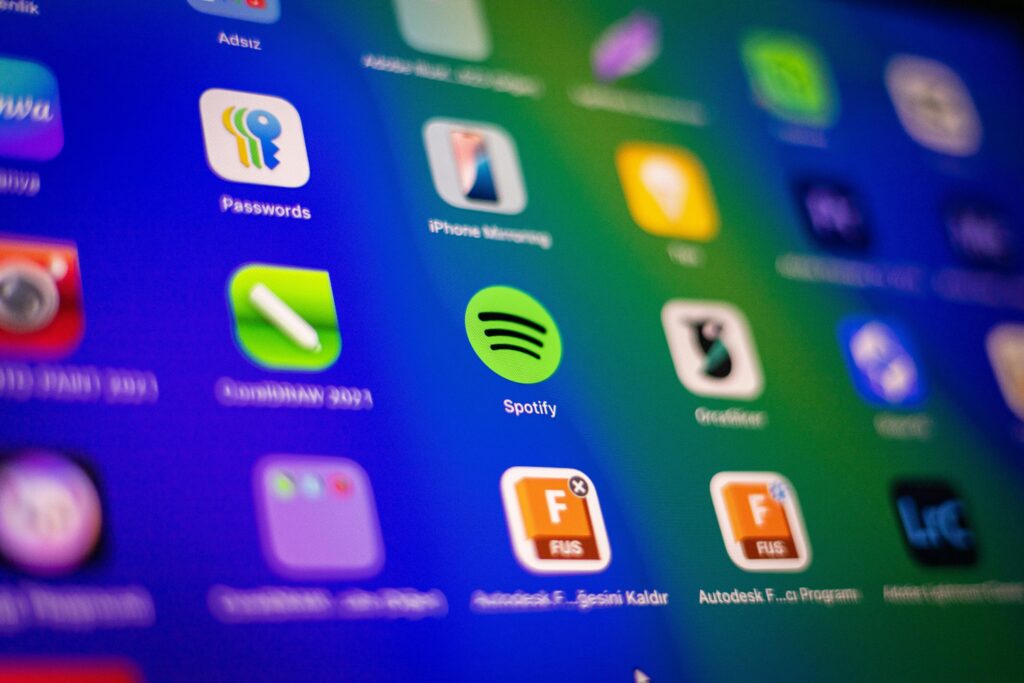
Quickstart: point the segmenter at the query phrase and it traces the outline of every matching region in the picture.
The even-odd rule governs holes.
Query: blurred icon
[[[695,241],[710,241],[716,237],[719,227],[719,215],[708,175],[701,161],[689,151],[678,147],[636,142],[630,142],[620,146],[616,154],[616,163],[620,180],[632,218],[644,230],[655,235]]]
[[[811,553],[801,511],[794,488],[786,478],[774,472],[720,472],[712,478],[710,486],[714,506],[726,548],[730,558],[741,569],[752,572],[796,572],[804,570],[810,565]]]
[[[839,336],[842,349],[852,381],[859,394],[869,403],[892,408],[908,408],[920,405],[926,397],[926,387],[920,364],[907,335],[894,323],[873,318],[856,316],[844,319],[839,326]]]
[[[229,280],[228,289],[229,304],[233,313],[235,337],[241,350],[256,364],[271,369],[310,371],[325,370],[339,358],[342,343],[329,274],[325,271],[264,264],[247,264],[235,271]]]
[[[886,68],[885,81],[899,119],[907,134],[921,145],[933,151],[956,156],[971,156],[979,150],[982,138],[982,125],[969,91],[956,72],[940,62],[918,56],[898,55],[890,60]]]
[[[671,356],[680,382],[690,391],[699,396],[753,400],[762,393],[764,382],[756,347],[745,316],[729,303],[675,299],[667,302],[662,309],[662,320]]]
[[[412,48],[422,52],[469,61],[481,61],[487,59],[491,52],[491,39],[482,3],[478,0],[393,0],[400,32],[405,42]]]
[[[924,565],[969,565],[975,563],[977,556],[975,535],[966,517],[962,501],[947,483],[934,480],[905,480],[896,482],[893,488],[893,499],[905,542],[914,559]]]
[[[0,460],[0,555],[17,569],[38,576],[55,576],[67,574],[78,568],[94,556],[101,542],[103,519],[101,500],[94,479],[81,465],[61,454],[43,450],[26,450]]]
[[[61,656],[48,659],[21,657],[4,661],[0,659],[0,683],[142,683],[143,677],[135,665],[125,660],[91,656]]]
[[[1006,214],[1001,210],[986,202],[971,200],[955,202],[948,207],[945,214],[946,231],[951,247],[960,260],[968,265],[995,270],[1010,269],[1017,265],[1018,253],[1018,239]]]
[[[61,151],[64,141],[58,85],[54,74],[45,66],[29,61],[0,57],[0,156],[35,161],[45,161],[55,158]]]
[[[214,173],[222,179],[235,182],[293,188],[301,187],[308,182],[310,171],[301,119],[295,107],[282,98],[225,89],[208,89],[199,99],[207,161]]]
[[[610,563],[611,551],[597,494],[592,482],[585,474],[575,469],[540,467],[512,467],[502,474],[500,487],[513,550],[518,562],[527,570],[536,574],[573,574],[596,573],[605,570]]]
[[[17,237],[0,236],[0,356],[21,358],[54,359],[68,355],[79,345],[84,332],[84,317],[81,282],[77,250],[74,244]]]
[[[303,455],[267,455],[254,467],[253,478],[263,553],[270,567],[283,577],[294,579],[359,579],[373,577],[381,571],[384,561],[384,547],[374,498],[368,475],[358,464],[345,458]]]
[[[652,683],[652,679],[645,672],[638,668],[636,668],[633,673],[634,675],[634,683]]]
[[[833,125],[838,115],[838,106],[828,66],[815,47],[800,37],[774,32],[757,32],[747,37],[742,44],[742,55],[753,95],[757,104],[779,118],[797,124],[823,128]]]
[[[607,28],[599,37],[592,50],[591,63],[594,76],[600,81],[609,82],[641,72],[657,59],[662,49],[661,24],[657,17],[646,12],[638,10]]]
[[[504,286],[494,286],[479,290],[467,304],[465,315],[466,334],[474,351],[487,367],[505,379],[522,384],[534,384],[548,379],[558,368],[562,353],[560,333],[553,319],[540,302],[521,290]]]
[[[856,250],[866,249],[870,243],[870,229],[860,201],[856,194],[845,185],[823,180],[801,182],[797,188],[798,201],[805,224],[813,238],[823,246]]]
[[[990,330],[986,340],[987,353],[1001,392],[1007,405],[1019,419],[1024,420],[1024,324],[1016,323],[1003,323]]]
[[[444,201],[453,207],[506,214],[517,214],[523,211],[527,202],[525,186],[515,145],[507,132],[493,125],[466,121],[443,119],[432,119],[425,124],[423,132],[430,168],[435,189]]]
[[[275,23],[281,16],[280,0],[188,0],[189,4],[195,9],[201,12],[213,15],[261,23]]]

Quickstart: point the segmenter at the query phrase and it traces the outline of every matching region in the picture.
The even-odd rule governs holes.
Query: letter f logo
[[[768,512],[768,508],[764,503],[766,496],[763,494],[753,494],[748,496],[748,500],[751,512],[755,525],[759,527],[763,525]]]
[[[550,520],[552,524],[561,524],[561,512],[569,509],[566,504],[558,501],[565,498],[565,491],[554,489],[545,490],[545,494]]]

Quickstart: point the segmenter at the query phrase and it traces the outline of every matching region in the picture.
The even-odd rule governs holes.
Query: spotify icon
[[[532,384],[544,381],[556,371],[561,360],[562,348],[559,331],[551,315],[538,301],[523,291],[508,286],[491,286],[477,292],[468,303],[465,314],[465,326],[468,339],[477,356],[494,372],[505,379],[522,384]]]

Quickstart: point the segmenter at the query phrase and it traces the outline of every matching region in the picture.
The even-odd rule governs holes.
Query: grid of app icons
[[[385,539],[369,474],[359,462],[338,456],[273,453],[251,465],[253,513],[266,566],[284,580],[359,581],[375,579],[385,568]],[[104,543],[105,512],[96,475],[81,461],[60,452],[37,449],[0,457],[0,560],[26,574],[44,577],[69,575],[94,560]],[[239,353],[264,372],[327,372],[340,360],[343,341],[330,268],[243,261],[226,279],[226,319]],[[513,558],[524,571],[543,576],[596,574],[610,568],[612,543],[594,481],[580,469],[505,464],[492,514],[504,513]],[[620,139],[607,142],[605,187],[636,226],[651,236],[715,247],[729,207],[715,197],[723,183],[694,151],[668,141]],[[82,275],[75,243],[0,235],[0,357],[57,361],[74,353],[85,333]],[[454,100],[449,110],[422,123],[423,150],[414,150],[444,210],[462,218],[467,211],[512,218],[528,213],[527,172],[540,160],[519,157],[513,120],[477,121]],[[307,185],[312,174],[302,119],[294,104],[278,96],[211,87],[199,99],[201,139],[209,170],[221,181],[294,191]],[[464,300],[465,370],[527,386],[560,381],[557,372],[571,356],[570,344],[541,300],[550,292],[523,267],[518,286],[483,284]],[[693,396],[724,401],[758,401],[767,387],[753,327],[737,301],[682,298],[688,287],[681,281],[660,311],[667,352],[662,365]],[[711,501],[728,559],[745,572],[803,572],[812,564],[810,539],[796,490],[788,478],[774,471],[720,471],[710,481]],[[824,131],[840,123],[839,84],[822,50],[799,35],[764,29],[743,36],[738,50],[755,104],[779,122]],[[951,67],[929,58],[896,54],[881,75],[900,126],[912,141],[934,153],[963,158],[979,153],[983,140],[982,121],[966,84]],[[930,395],[929,371],[912,335],[898,319],[869,312],[844,316],[835,330],[850,389],[878,410],[922,410]],[[896,524],[911,559],[923,566],[969,566],[978,563],[978,544],[963,498],[946,480],[906,477],[890,485]],[[16,115],[0,115],[0,157],[41,162],[56,158],[65,143],[56,76],[45,66],[21,59],[0,58],[0,70]],[[789,179],[789,198],[814,246],[864,256],[887,226],[875,222],[856,184],[826,174]],[[492,58],[492,34],[480,0],[392,0],[397,32],[408,47],[427,55],[476,62]],[[935,228],[961,263],[984,270],[1012,270],[1018,263],[1020,237],[1008,211],[979,197],[950,201]],[[589,65],[595,79],[606,85],[653,68],[663,48],[659,17],[638,10],[605,29],[595,44]],[[992,374],[1011,414],[1024,421],[1024,324],[1007,322],[990,329],[985,345]],[[188,5],[207,15],[267,24],[280,20],[280,0],[188,0]],[[765,347],[764,369],[779,361],[777,349]],[[618,501],[608,495],[609,520]],[[759,301],[741,302],[751,312]]]

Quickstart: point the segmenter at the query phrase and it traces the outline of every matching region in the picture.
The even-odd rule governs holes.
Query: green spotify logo
[[[479,358],[495,373],[508,380],[523,384],[533,384],[546,380],[557,370],[562,354],[561,338],[554,321],[547,311],[537,300],[520,290],[504,286],[492,286],[477,292],[468,303],[465,315],[467,337]]]

